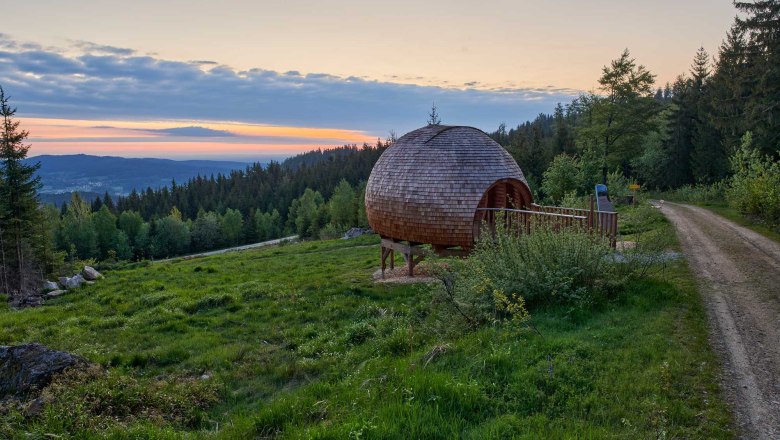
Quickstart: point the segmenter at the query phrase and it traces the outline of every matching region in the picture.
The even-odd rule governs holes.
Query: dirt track
[[[710,323],[712,344],[721,356],[724,367],[723,383],[727,399],[736,416],[741,437],[753,439],[780,439],[780,244],[712,213],[702,208],[666,202],[661,209],[676,227],[686,257],[697,276]]]

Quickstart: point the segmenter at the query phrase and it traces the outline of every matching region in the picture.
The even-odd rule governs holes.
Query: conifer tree
[[[736,26],[745,33],[747,41],[745,57],[747,72],[745,79],[752,92],[747,98],[745,108],[746,116],[750,122],[748,127],[753,133],[753,141],[764,153],[775,154],[780,153],[780,0],[756,0],[752,2],[736,2],[735,6],[744,14],[744,18],[737,17]]]
[[[428,116],[427,123],[428,126],[439,125],[441,124],[441,120],[437,111],[437,108],[435,102],[432,105],[432,106],[431,110]]]
[[[40,164],[30,165],[23,161],[27,156],[30,146],[24,143],[28,135],[27,131],[20,129],[20,123],[14,119],[16,109],[11,107],[2,87],[0,87],[0,115],[2,119],[2,138],[0,142],[0,224],[1,246],[0,261],[3,266],[3,287],[12,299],[19,300],[29,293],[37,290],[41,279],[40,262],[36,260],[34,253],[37,243],[33,242],[35,238],[35,226],[41,216],[38,209],[37,192],[40,186],[40,179],[35,175]]]

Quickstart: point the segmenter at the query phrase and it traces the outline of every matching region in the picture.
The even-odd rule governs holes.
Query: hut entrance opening
[[[529,208],[532,202],[530,193],[525,184],[517,180],[511,179],[504,179],[493,184],[484,194],[477,208],[496,208],[525,209]]]
[[[524,183],[514,179],[504,179],[494,183],[483,195],[478,205],[474,215],[474,223],[473,238],[479,237],[480,230],[485,224],[489,225],[491,228],[495,226],[496,216],[505,214],[506,210],[528,210],[532,208],[532,198],[529,189]]]

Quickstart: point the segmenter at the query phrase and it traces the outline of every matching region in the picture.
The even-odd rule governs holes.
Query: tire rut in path
[[[727,400],[736,416],[741,435],[745,438],[758,439],[780,439],[780,244],[748,229],[733,223],[703,208],[666,202],[661,209],[674,225],[686,256],[699,282],[700,291],[706,307],[711,330],[711,342],[721,358],[724,368],[723,384]]]

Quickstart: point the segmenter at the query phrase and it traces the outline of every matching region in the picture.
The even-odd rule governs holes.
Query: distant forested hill
[[[95,193],[128,194],[134,189],[142,190],[149,187],[154,188],[170,185],[172,180],[183,182],[199,175],[204,176],[229,173],[233,170],[246,168],[247,164],[243,162],[199,160],[188,160],[182,161],[151,158],[127,158],[78,154],[76,155],[42,155],[25,159],[27,163],[41,162],[41,167],[38,172],[43,184],[42,192],[44,201],[60,201],[55,197],[46,197],[47,194],[78,192],[82,194]]]
[[[292,157],[281,163],[273,162],[267,165],[255,164],[228,173],[209,176],[199,175],[172,187],[148,188],[142,191],[132,191],[130,195],[117,198],[116,205],[118,211],[132,210],[140,213],[144,219],[167,216],[174,206],[179,210],[185,219],[195,219],[199,210],[223,212],[228,208],[236,209],[246,216],[255,211],[266,212],[278,210],[284,220],[292,201],[302,195],[307,188],[320,192],[327,200],[342,179],[355,187],[365,183],[374,164],[387,146],[379,141],[376,146],[346,146],[330,150],[317,150]]]

